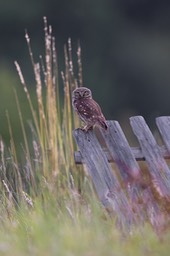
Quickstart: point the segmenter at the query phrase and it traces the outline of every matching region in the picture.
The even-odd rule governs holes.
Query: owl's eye
[[[77,99],[80,95],[80,93],[79,92],[75,92],[75,96]]]
[[[89,91],[85,91],[83,95],[84,97],[88,97],[90,94],[90,92]]]

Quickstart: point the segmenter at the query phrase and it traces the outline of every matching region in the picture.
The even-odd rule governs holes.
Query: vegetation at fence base
[[[79,45],[77,50],[78,68],[78,79],[75,78],[73,67],[71,41],[64,47],[65,69],[62,73],[63,85],[59,85],[57,55],[51,26],[47,25],[46,17],[44,18],[45,30],[45,58],[40,57],[39,64],[35,62],[29,37],[26,32],[26,37],[34,73],[36,86],[35,91],[37,99],[37,107],[35,108],[20,66],[16,61],[15,63],[32,115],[32,120],[29,124],[31,132],[31,137],[27,135],[20,102],[16,92],[14,92],[22,132],[20,135],[23,139],[22,149],[24,153],[21,161],[16,150],[16,142],[13,135],[13,125],[7,112],[8,125],[10,137],[10,148],[5,146],[1,138],[0,143],[0,199],[1,203],[0,212],[0,221],[1,225],[0,234],[0,255],[111,255],[115,254],[128,255],[156,255],[155,253],[167,256],[170,248],[168,240],[169,234],[165,235],[163,246],[155,234],[147,224],[143,227],[132,227],[131,232],[124,237],[115,227],[114,219],[109,217],[97,199],[93,186],[88,176],[84,171],[82,166],[75,166],[73,155],[75,148],[71,130],[80,126],[79,121],[72,111],[70,92],[77,86],[83,84],[82,73],[81,50]],[[60,90],[64,90],[64,98],[61,98]]]

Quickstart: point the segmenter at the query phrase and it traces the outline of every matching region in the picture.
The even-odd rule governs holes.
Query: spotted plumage
[[[72,104],[74,109],[78,114],[81,120],[86,124],[83,128],[83,130],[87,131],[95,126],[97,126],[101,127],[106,130],[108,128],[106,122],[106,120],[103,114],[99,105],[93,100],[91,90],[85,87],[79,87],[72,92]]]

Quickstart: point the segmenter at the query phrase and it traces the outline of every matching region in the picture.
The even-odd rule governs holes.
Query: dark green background
[[[8,0],[4,1],[0,0],[0,125],[0,133],[6,139],[8,132],[5,114],[5,110],[8,109],[10,114],[13,130],[19,133],[19,126],[13,89],[16,88],[19,96],[25,119],[31,118],[30,114],[27,110],[27,104],[13,62],[17,59],[23,69],[24,75],[28,84],[34,91],[34,81],[27,47],[24,36],[25,29],[27,29],[31,38],[32,47],[37,61],[40,54],[44,55],[44,45],[43,16],[47,16],[48,23],[52,25],[56,41],[59,57],[59,68],[63,71],[63,46],[67,41],[68,37],[72,37],[74,52],[76,56],[76,44],[79,39],[81,43],[83,65],[84,85],[92,89],[94,97],[101,105],[107,119],[117,119],[121,122],[129,122],[128,117],[132,115],[143,115],[151,125],[157,115],[170,115],[170,0],[164,0],[54,0]]]

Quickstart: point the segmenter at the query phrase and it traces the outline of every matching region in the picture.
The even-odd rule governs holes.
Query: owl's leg
[[[86,132],[89,130],[92,130],[93,129],[93,125],[88,124],[86,125],[82,128],[81,129]]]

